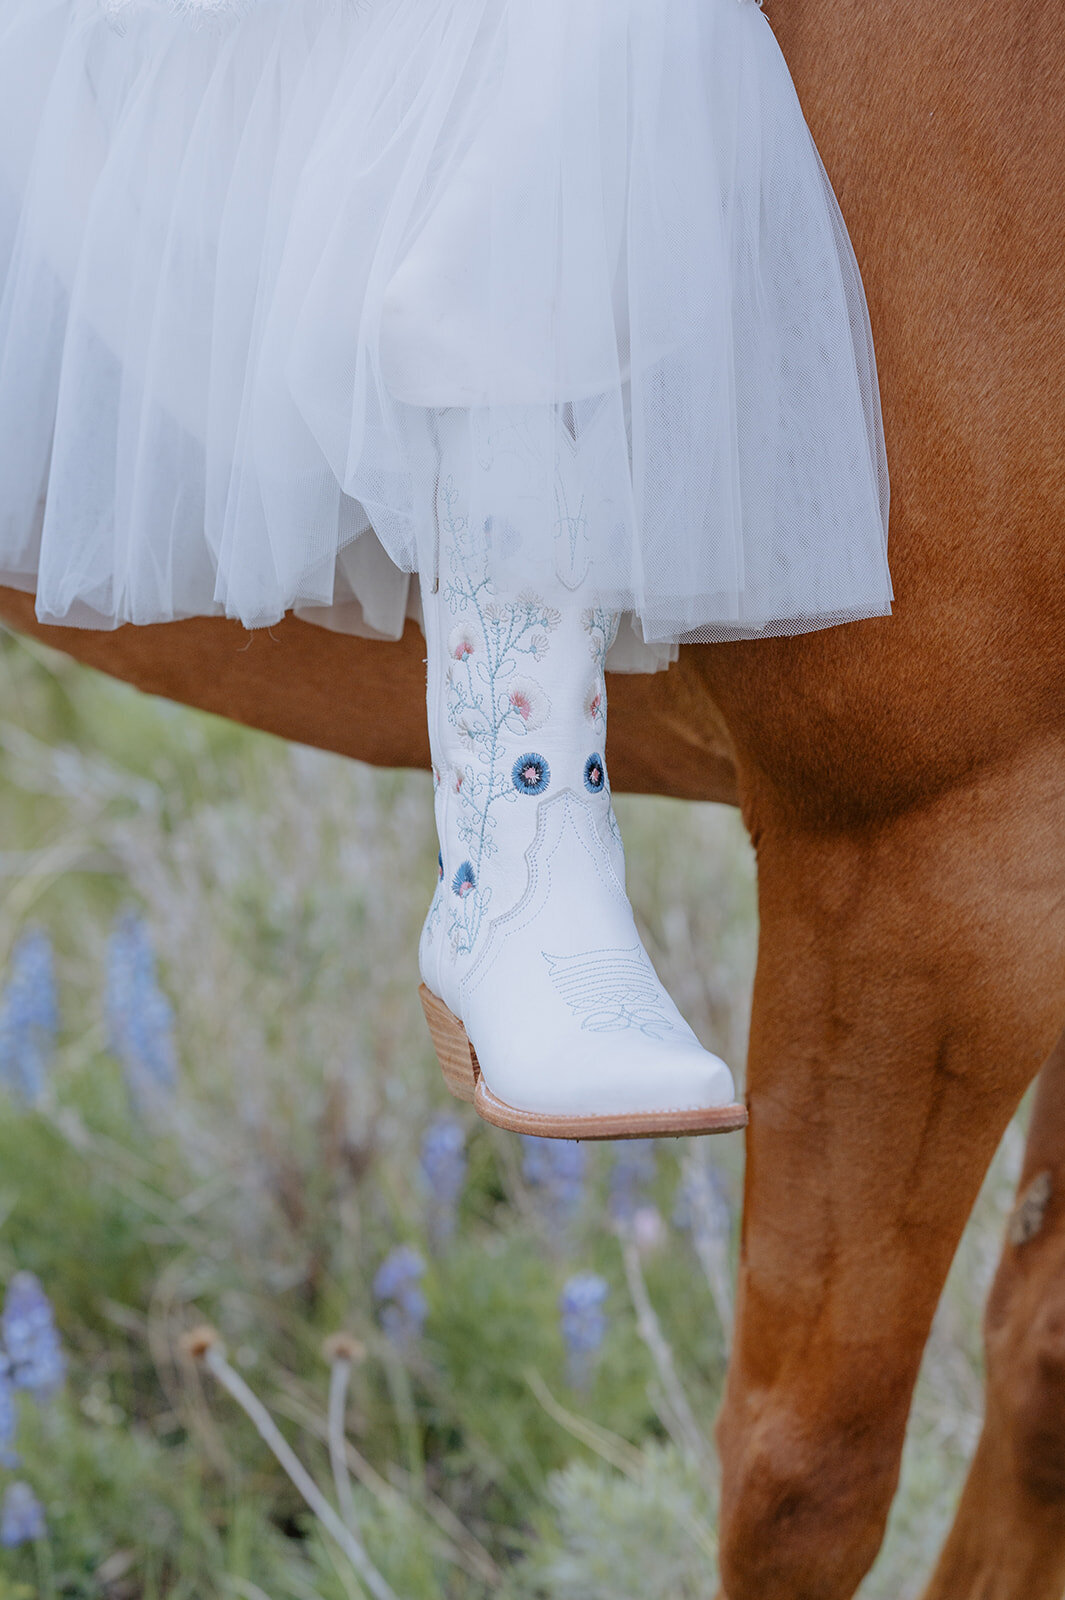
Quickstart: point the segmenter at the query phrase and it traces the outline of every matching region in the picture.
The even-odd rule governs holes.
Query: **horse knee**
[[[903,1429],[872,1417],[833,1426],[828,1420],[814,1432],[781,1413],[754,1423],[742,1440],[721,1438],[725,1474],[720,1537],[721,1575],[728,1600],[843,1600],[853,1594],[878,1552],[897,1479]]]

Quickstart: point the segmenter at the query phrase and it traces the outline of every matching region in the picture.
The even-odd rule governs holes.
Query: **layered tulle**
[[[636,616],[648,642],[794,631],[888,610],[887,481],[871,342],[860,280],[838,210],[765,17],[736,0],[268,0],[201,20],[157,0],[0,0],[0,582],[35,588],[41,618],[95,627],[218,612],[261,626],[292,608],[368,631],[397,632],[408,606],[405,573],[433,582],[441,518],[457,518],[501,585],[518,588],[557,576]],[[469,456],[471,491],[456,505],[440,467],[442,437]]]

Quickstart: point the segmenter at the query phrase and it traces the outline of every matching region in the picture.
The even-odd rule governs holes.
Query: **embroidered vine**
[[[581,622],[587,636],[594,669],[594,679],[584,697],[584,712],[593,728],[605,737],[606,715],[605,662],[609,651],[616,638],[620,621],[620,614],[602,606],[586,607],[581,614]],[[599,769],[598,782],[590,782],[592,759],[586,766],[584,776],[585,786],[591,793],[598,793],[607,787],[605,766],[601,756],[595,756]],[[607,809],[607,823],[619,851],[624,852],[621,834],[611,800]]]
[[[498,599],[482,563],[476,565],[466,517],[458,512],[459,495],[450,476],[440,488],[441,525],[447,537],[449,574],[441,584],[443,599],[454,622],[448,640],[446,714],[469,758],[445,777],[458,801],[457,836],[467,854],[452,877],[447,929],[453,950],[460,955],[472,952],[492,897],[490,887],[483,883],[484,867],[497,848],[495,834],[498,808],[544,792],[551,778],[547,760],[528,748],[515,759],[514,746],[546,721],[551,709],[548,697],[536,678],[519,670],[523,662],[535,663],[545,658],[551,633],[560,625],[561,614],[531,592],[506,601]]]
[[[584,608],[581,614],[581,621],[588,638],[589,646],[598,677],[605,671],[605,663],[608,652],[616,638],[620,621],[620,614],[601,606]]]

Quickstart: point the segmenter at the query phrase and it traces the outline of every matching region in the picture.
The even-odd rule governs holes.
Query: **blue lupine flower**
[[[542,1138],[523,1134],[523,1175],[527,1184],[538,1193],[555,1222],[563,1225],[572,1220],[579,1210],[583,1200],[588,1157],[586,1145],[574,1141]]]
[[[391,1342],[401,1351],[407,1351],[421,1335],[426,1321],[428,1306],[420,1287],[420,1280],[426,1270],[424,1261],[418,1252],[409,1246],[398,1246],[390,1253],[378,1270],[373,1283],[373,1295],[381,1303],[380,1314],[381,1325]]]
[[[15,1391],[11,1378],[10,1368],[6,1355],[0,1352],[0,1467],[15,1468],[19,1463],[19,1458],[14,1448],[18,1422]]]
[[[10,1378],[15,1387],[29,1391],[40,1401],[48,1400],[62,1385],[65,1373],[65,1363],[49,1300],[34,1273],[22,1271],[15,1274],[8,1283],[0,1324],[10,1370]]]
[[[657,1141],[650,1139],[635,1139],[616,1142],[613,1146],[615,1154],[611,1170],[608,1207],[614,1223],[623,1226],[630,1224],[638,1210],[650,1203],[649,1193],[657,1177],[658,1163]]]
[[[459,1120],[447,1115],[440,1115],[427,1127],[421,1143],[420,1164],[423,1181],[430,1199],[429,1230],[434,1242],[441,1243],[454,1233],[458,1203],[465,1182],[467,1166],[465,1147],[465,1130]]]
[[[382,1327],[390,1342],[401,1352],[407,1352],[419,1339],[424,1328],[428,1310],[426,1299],[420,1289],[413,1287],[406,1291],[402,1302],[396,1303],[389,1302],[381,1308],[380,1317]]]
[[[8,1485],[0,1511],[0,1546],[11,1548],[44,1538],[47,1532],[43,1508],[30,1486],[21,1480]]]
[[[586,761],[583,774],[585,787],[592,793],[600,793],[604,787],[606,777],[604,760],[599,753],[593,753]]]
[[[463,898],[476,887],[476,876],[470,860],[464,860],[456,872],[452,882],[452,890],[458,897]]]
[[[137,913],[130,911],[119,917],[109,940],[105,1000],[106,1019],[110,1048],[122,1063],[131,1097],[139,1109],[170,1092],[177,1081],[177,1061],[173,1030],[173,1009],[157,981],[155,956],[147,926]]]
[[[373,1282],[374,1297],[380,1300],[395,1299],[409,1283],[418,1281],[425,1271],[425,1264],[419,1252],[411,1246],[403,1245],[393,1249],[380,1266]]]
[[[519,757],[515,762],[512,769],[512,780],[515,788],[520,792],[527,795],[540,795],[547,789],[550,781],[550,768],[545,758],[531,751]]]
[[[559,1298],[560,1326],[567,1353],[569,1378],[573,1387],[583,1388],[589,1379],[606,1332],[607,1322],[605,1303],[609,1293],[609,1285],[597,1274],[587,1272],[571,1276],[564,1285]]]
[[[52,945],[46,933],[36,930],[22,936],[13,953],[9,980],[0,999],[0,1080],[19,1096],[33,1104],[41,1097],[54,1050],[58,1025],[58,1011]]]
[[[12,979],[20,982],[25,991],[25,1013],[33,1025],[52,1035],[57,1031],[59,1019],[52,944],[44,930],[34,930],[23,936],[16,947],[12,962]]]

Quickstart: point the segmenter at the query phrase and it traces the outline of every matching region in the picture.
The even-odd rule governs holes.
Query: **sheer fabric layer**
[[[468,451],[466,535],[504,588],[590,580],[601,603],[632,614],[660,660],[675,641],[790,632],[888,611],[887,484],[873,355],[862,288],[843,223],[768,24],[755,5],[718,0],[374,0],[338,7],[315,0],[273,0],[199,24],[165,5],[128,2],[109,15],[96,0],[0,0],[0,581],[35,589],[41,619],[95,627],[220,612],[259,627],[296,608],[331,625],[394,635],[409,607],[407,573],[432,582],[448,495],[439,473],[442,446]]]

